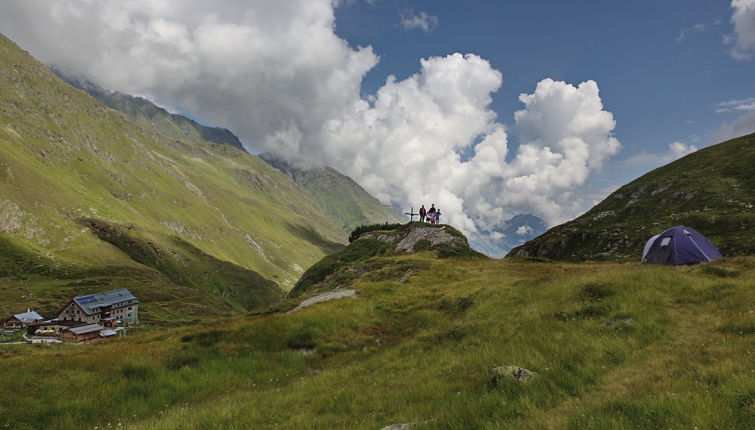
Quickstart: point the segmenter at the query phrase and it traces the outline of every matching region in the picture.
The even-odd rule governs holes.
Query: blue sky
[[[663,0],[623,2],[583,1],[309,0],[160,0],[6,0],[0,3],[0,31],[47,65],[80,75],[106,88],[146,98],[171,111],[183,113],[204,124],[230,128],[251,153],[271,153],[308,166],[326,164],[349,176],[382,202],[404,209],[432,203],[443,209],[445,220],[472,237],[497,239],[495,231],[516,214],[534,213],[552,226],[580,215],[616,188],[653,169],[710,144],[755,131],[755,0],[697,1]]]
[[[643,154],[666,154],[671,143],[680,142],[701,148],[710,144],[711,136],[724,120],[730,123],[746,112],[739,111],[717,112],[719,103],[755,98],[755,61],[734,59],[728,52],[732,47],[723,41],[733,34],[731,2],[722,1],[685,1],[677,0],[614,2],[592,0],[570,1],[533,0],[524,2],[504,1],[410,1],[378,0],[373,4],[358,1],[336,9],[336,33],[354,45],[372,45],[381,61],[366,77],[362,88],[364,92],[374,92],[385,83],[386,76],[393,74],[402,79],[417,72],[419,58],[447,55],[454,52],[478,54],[503,74],[503,86],[493,96],[492,108],[497,112],[499,121],[512,126],[514,112],[523,108],[518,99],[519,94],[532,92],[536,83],[547,77],[576,85],[590,79],[597,81],[605,109],[613,113],[616,121],[615,135],[624,148],[612,158],[608,168],[594,176],[589,184],[597,187],[622,185],[661,165],[650,157],[636,157]],[[428,32],[418,27],[406,30],[401,24],[402,17],[421,16],[422,12],[436,19]],[[516,143],[516,134],[509,138]]]

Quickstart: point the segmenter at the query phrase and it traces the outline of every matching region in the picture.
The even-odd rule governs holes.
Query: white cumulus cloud
[[[732,0],[731,5],[733,12],[731,21],[734,25],[734,37],[730,39],[730,42],[735,44],[734,48],[728,52],[735,59],[742,60],[751,58],[755,50],[755,0]]]
[[[696,146],[692,144],[688,144],[681,142],[675,142],[668,144],[668,152],[658,154],[643,152],[627,159],[622,162],[623,167],[633,168],[642,167],[648,169],[655,168],[669,163],[681,158],[698,150]]]
[[[508,132],[491,108],[492,96],[503,84],[503,76],[484,59],[471,53],[421,59],[418,73],[400,81],[390,76],[376,94],[361,96],[361,80],[380,60],[370,47],[353,47],[334,33],[336,0],[226,1],[120,0],[10,0],[0,2],[0,30],[45,63],[82,74],[98,85],[147,98],[167,108],[186,113],[204,123],[230,128],[252,152],[263,152],[326,164],[348,175],[384,203],[407,207],[433,203],[443,211],[444,220],[468,234],[488,232],[516,213],[534,213],[553,225],[579,215],[583,203],[572,192],[622,147],[612,134],[615,124],[612,114],[604,110],[596,81],[586,81],[577,86],[547,79],[537,83],[532,94],[521,94],[523,109],[515,113],[515,130],[521,143],[515,150],[509,149]],[[413,15],[420,23],[411,28],[433,29],[438,20],[426,14]]]
[[[734,138],[739,137],[753,133],[755,133],[755,112],[750,112],[741,116],[731,123],[724,121],[711,135],[709,139],[709,144],[717,144]]]
[[[525,235],[532,234],[534,231],[531,227],[523,225],[524,226],[520,226],[516,231],[516,234],[524,236]]]
[[[51,2],[40,0],[0,1],[0,30],[46,64],[83,74],[100,86],[148,98],[160,105],[190,114],[206,123],[231,128],[249,148],[257,151],[272,150],[296,154],[302,141],[313,136],[325,121],[337,115],[343,107],[358,99],[362,78],[379,60],[370,47],[354,49],[334,34],[334,10],[332,0],[231,1],[69,0]]]
[[[520,96],[526,108],[516,113],[516,125],[525,139],[510,162],[505,161],[509,152],[507,132],[489,107],[491,96],[501,85],[501,74],[478,56],[456,54],[422,61],[420,73],[400,82],[391,77],[372,100],[360,100],[340,117],[328,123],[322,142],[328,142],[325,148],[317,148],[324,162],[341,168],[382,201],[402,204],[431,202],[442,208],[450,223],[469,233],[493,228],[515,213],[528,212],[538,214],[552,224],[574,217],[582,207],[570,192],[584,183],[590,172],[600,168],[604,160],[618,151],[621,144],[610,134],[616,124],[611,114],[603,110],[596,82],[588,81],[578,87],[548,79],[539,83],[534,93]],[[474,155],[465,161],[459,154],[472,150]]]
[[[426,32],[429,32],[437,28],[439,21],[437,17],[421,11],[419,14],[415,14],[413,10],[407,9],[401,13],[401,25],[404,30],[411,30],[417,28],[421,29]]]

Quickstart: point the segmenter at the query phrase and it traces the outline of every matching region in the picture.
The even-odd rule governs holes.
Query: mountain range
[[[154,306],[145,306],[144,321],[184,314],[176,309],[193,308],[193,314],[221,315],[246,310],[280,299],[306,268],[347,244],[348,228],[359,213],[328,211],[328,206],[276,168],[243,150],[238,139],[226,130],[209,128],[157,107],[146,100],[87,86],[99,99],[68,85],[5,37],[0,37],[0,228],[4,251],[0,257],[3,276],[9,280],[7,299],[0,304],[0,313],[15,313],[18,303],[49,313],[70,296],[111,285],[125,286]],[[361,198],[359,207],[369,211],[371,220],[395,222],[397,216],[374,199]],[[330,171],[362,198],[366,193],[334,171]]]
[[[628,183],[582,217],[552,229],[511,251],[512,256],[545,258],[490,259],[472,250],[463,234],[452,227],[414,222],[360,226],[347,241],[345,231],[386,208],[359,194],[354,183],[331,169],[309,170],[248,154],[232,141],[231,132],[215,131],[130,96],[101,93],[118,99],[121,112],[66,84],[10,41],[0,37],[0,314],[7,316],[31,307],[48,317],[76,295],[126,287],[139,298],[140,322],[114,339],[79,344],[15,345],[3,329],[0,364],[0,405],[0,426],[11,428],[279,428],[283,429],[530,428],[755,428],[755,386],[752,361],[755,268],[753,218],[755,134],[707,148]],[[729,257],[706,265],[676,267],[621,264],[637,258],[646,238],[679,222],[704,232]],[[491,247],[518,244],[545,228],[542,220],[522,214],[490,234]]]
[[[322,204],[321,209],[342,224],[343,231],[348,234],[361,224],[406,222],[406,218],[392,207],[382,205],[352,179],[327,166],[303,166],[278,158],[262,154],[261,159],[281,171]],[[146,99],[125,94],[118,91],[110,91],[90,82],[86,78],[73,76],[52,67],[53,73],[72,86],[86,92],[106,106],[124,113],[142,125],[166,136],[177,139],[186,139],[198,143],[206,143],[227,144],[246,151],[238,137],[225,128],[207,127],[181,115],[171,113]]]
[[[512,249],[525,243],[539,236],[547,231],[547,225],[543,219],[531,214],[519,214],[506,221],[503,225],[481,234],[477,235],[470,239],[470,245],[476,250],[494,258],[502,258],[509,253]]]

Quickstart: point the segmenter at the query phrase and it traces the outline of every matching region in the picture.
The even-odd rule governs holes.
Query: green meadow
[[[667,267],[612,263],[557,263],[537,260],[437,259],[433,251],[406,256],[372,257],[387,260],[374,272],[364,274],[350,284],[359,296],[317,304],[292,313],[277,313],[274,307],[248,315],[208,320],[181,326],[142,325],[113,340],[81,345],[62,344],[50,346],[0,345],[0,427],[19,429],[68,428],[184,429],[188,428],[379,429],[395,423],[413,423],[415,429],[514,429],[755,428],[755,293],[755,257],[735,257],[706,265]],[[536,373],[526,384],[513,380],[491,381],[491,368],[514,364]],[[406,274],[385,271],[397,265],[413,268],[410,276],[398,282]]]

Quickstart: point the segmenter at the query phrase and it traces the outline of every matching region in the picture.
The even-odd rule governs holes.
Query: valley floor
[[[19,429],[64,428],[185,429],[189,428],[378,429],[397,423],[415,423],[413,429],[513,428],[517,429],[650,428],[755,428],[755,257],[733,258],[703,266],[651,267],[632,264],[570,264],[523,260],[438,260],[430,253],[388,258],[392,264],[375,273],[366,273],[350,286],[358,295],[316,304],[292,313],[270,313],[211,320],[183,328],[136,328],[126,337],[88,345],[0,345],[0,427]],[[490,381],[492,367],[517,365],[537,374],[525,384],[514,380]]]

